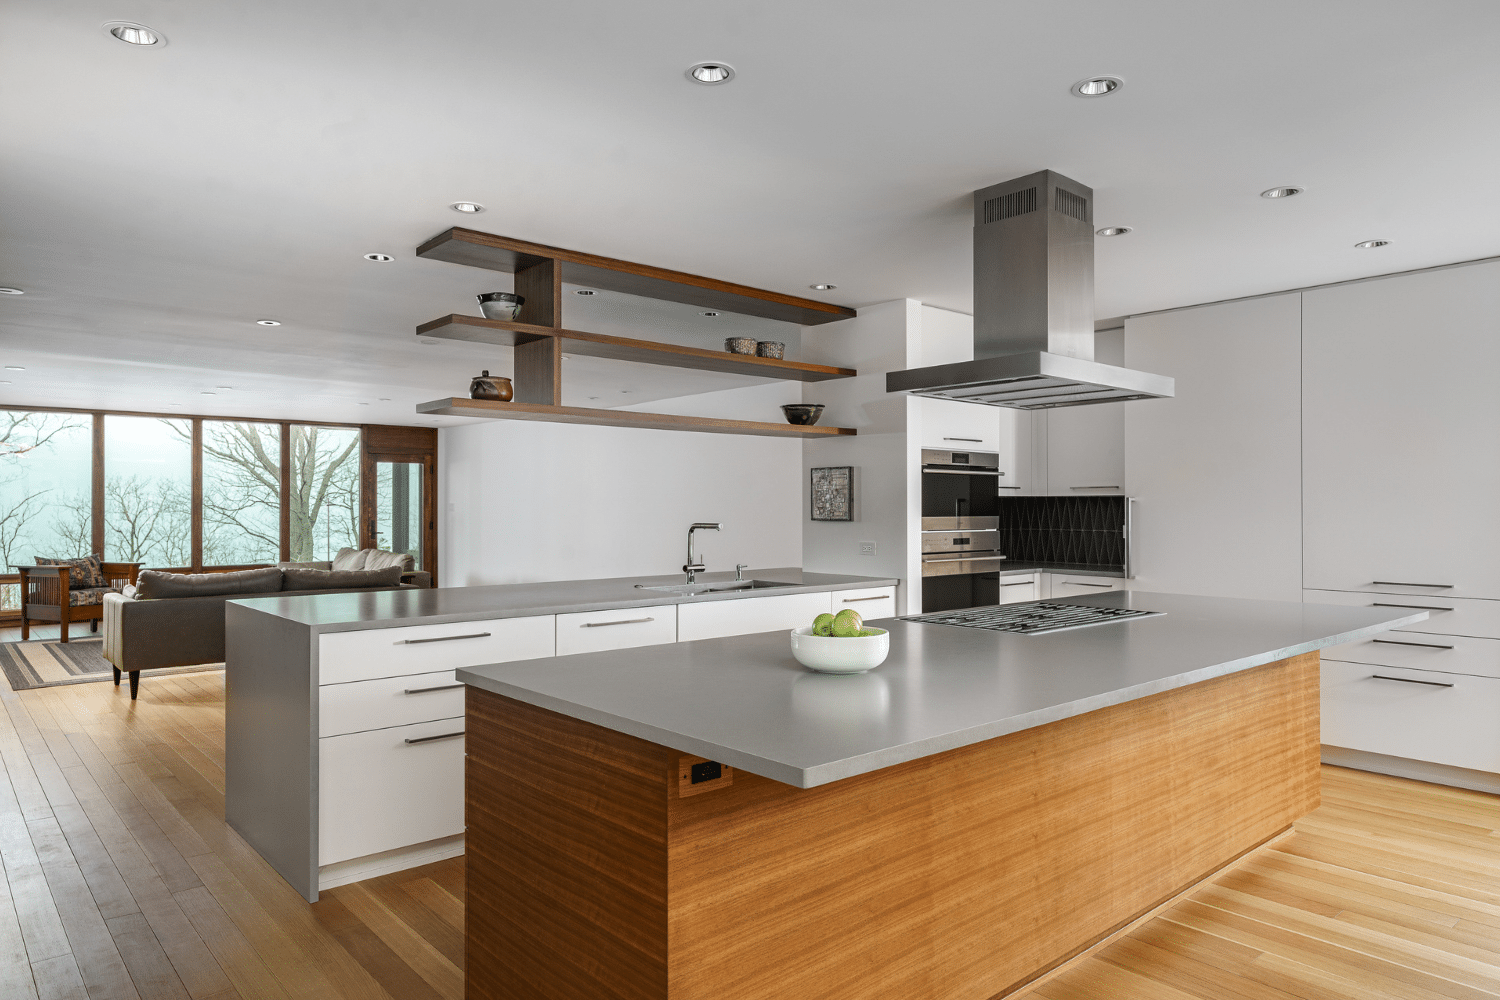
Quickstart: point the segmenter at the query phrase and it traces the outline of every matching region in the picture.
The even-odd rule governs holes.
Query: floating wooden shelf
[[[514,347],[548,338],[561,340],[563,350],[576,355],[785,380],[814,382],[857,376],[856,370],[730,353],[649,341],[452,314],[421,325],[416,330],[417,335]]]
[[[527,242],[456,227],[422,244],[415,253],[421,257],[516,274],[553,261],[561,282],[809,326],[855,317],[855,309],[690,274]]]
[[[572,407],[515,402],[505,403],[454,397],[418,404],[417,411],[424,414],[556,422],[745,435],[805,438],[855,435],[857,431],[851,428],[811,426],[650,413],[620,410]]]

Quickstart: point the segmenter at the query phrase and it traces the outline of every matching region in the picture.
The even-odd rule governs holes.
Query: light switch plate
[[[873,556],[877,554],[877,543],[874,541],[860,541],[860,551],[862,555]]]

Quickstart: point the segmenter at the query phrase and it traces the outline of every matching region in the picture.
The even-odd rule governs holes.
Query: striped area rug
[[[33,641],[0,643],[0,667],[11,688],[16,691],[45,687],[113,680],[113,666],[102,656],[102,639],[76,639],[65,643],[57,641]],[[153,669],[141,671],[142,678],[176,673],[223,669],[222,663]]]

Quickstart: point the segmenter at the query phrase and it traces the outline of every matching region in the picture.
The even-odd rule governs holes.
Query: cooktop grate
[[[1124,620],[1158,616],[1165,613],[1135,609],[1047,603],[1025,603],[1013,605],[967,609],[901,618],[906,621],[984,629],[1034,635],[1094,626]]]

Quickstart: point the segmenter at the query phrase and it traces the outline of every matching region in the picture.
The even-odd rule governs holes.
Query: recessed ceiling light
[[[136,22],[110,21],[101,26],[111,35],[122,42],[145,47],[164,47],[167,43],[166,37],[157,30]]]
[[[217,386],[216,389],[220,391],[232,391],[233,387],[227,386]]]
[[[1122,78],[1111,76],[1104,76],[1081,80],[1072,86],[1071,91],[1075,96],[1084,97],[1095,97],[1104,96],[1114,93],[1123,88],[1124,82]]]
[[[721,314],[716,311],[708,310],[710,311],[702,311],[698,314],[705,317],[717,317]]]
[[[695,82],[706,85],[719,85],[731,81],[735,75],[735,70],[727,64],[718,62],[705,62],[692,65],[686,72],[687,77]]]
[[[357,405],[364,406],[368,406],[371,404],[368,402],[357,402],[356,406]]]
[[[382,397],[377,400],[380,401],[391,401],[390,398],[384,397]]]
[[[590,400],[597,400],[601,398],[597,396],[589,396],[591,397],[586,397]]]
[[[260,325],[268,327],[274,327],[282,325],[279,321],[268,319],[261,319],[256,321],[257,325]]]
[[[217,394],[212,391],[201,391],[200,394],[204,395],[208,395],[212,396]]]
[[[180,407],[184,404],[174,402],[166,404],[170,407]]]
[[[821,291],[834,290],[838,286],[828,283],[818,283],[808,286],[812,289]]]
[[[1390,241],[1384,240],[1368,240],[1356,244],[1355,248],[1374,248],[1383,247],[1389,245]]]
[[[25,371],[27,368],[20,366],[13,366],[9,365],[5,366],[5,370],[14,371]]]
[[[22,289],[11,287],[0,287],[0,294],[11,295],[22,295],[25,293]]]
[[[377,262],[390,262],[394,260],[393,256],[382,253],[369,253],[362,256],[367,260]]]
[[[574,294],[581,296],[594,296],[595,291],[588,289],[577,289]]]
[[[624,389],[619,391],[623,394],[629,394],[633,392],[633,390]]]
[[[1106,227],[1096,231],[1096,235],[1104,237],[1112,237],[1127,234],[1133,231],[1132,227]]]
[[[1303,193],[1304,189],[1297,187],[1276,187],[1262,191],[1260,197],[1270,199],[1277,199],[1291,197]]]
[[[460,201],[451,204],[449,207],[455,211],[466,214],[477,214],[485,211],[485,206],[478,203],[464,201]]]

